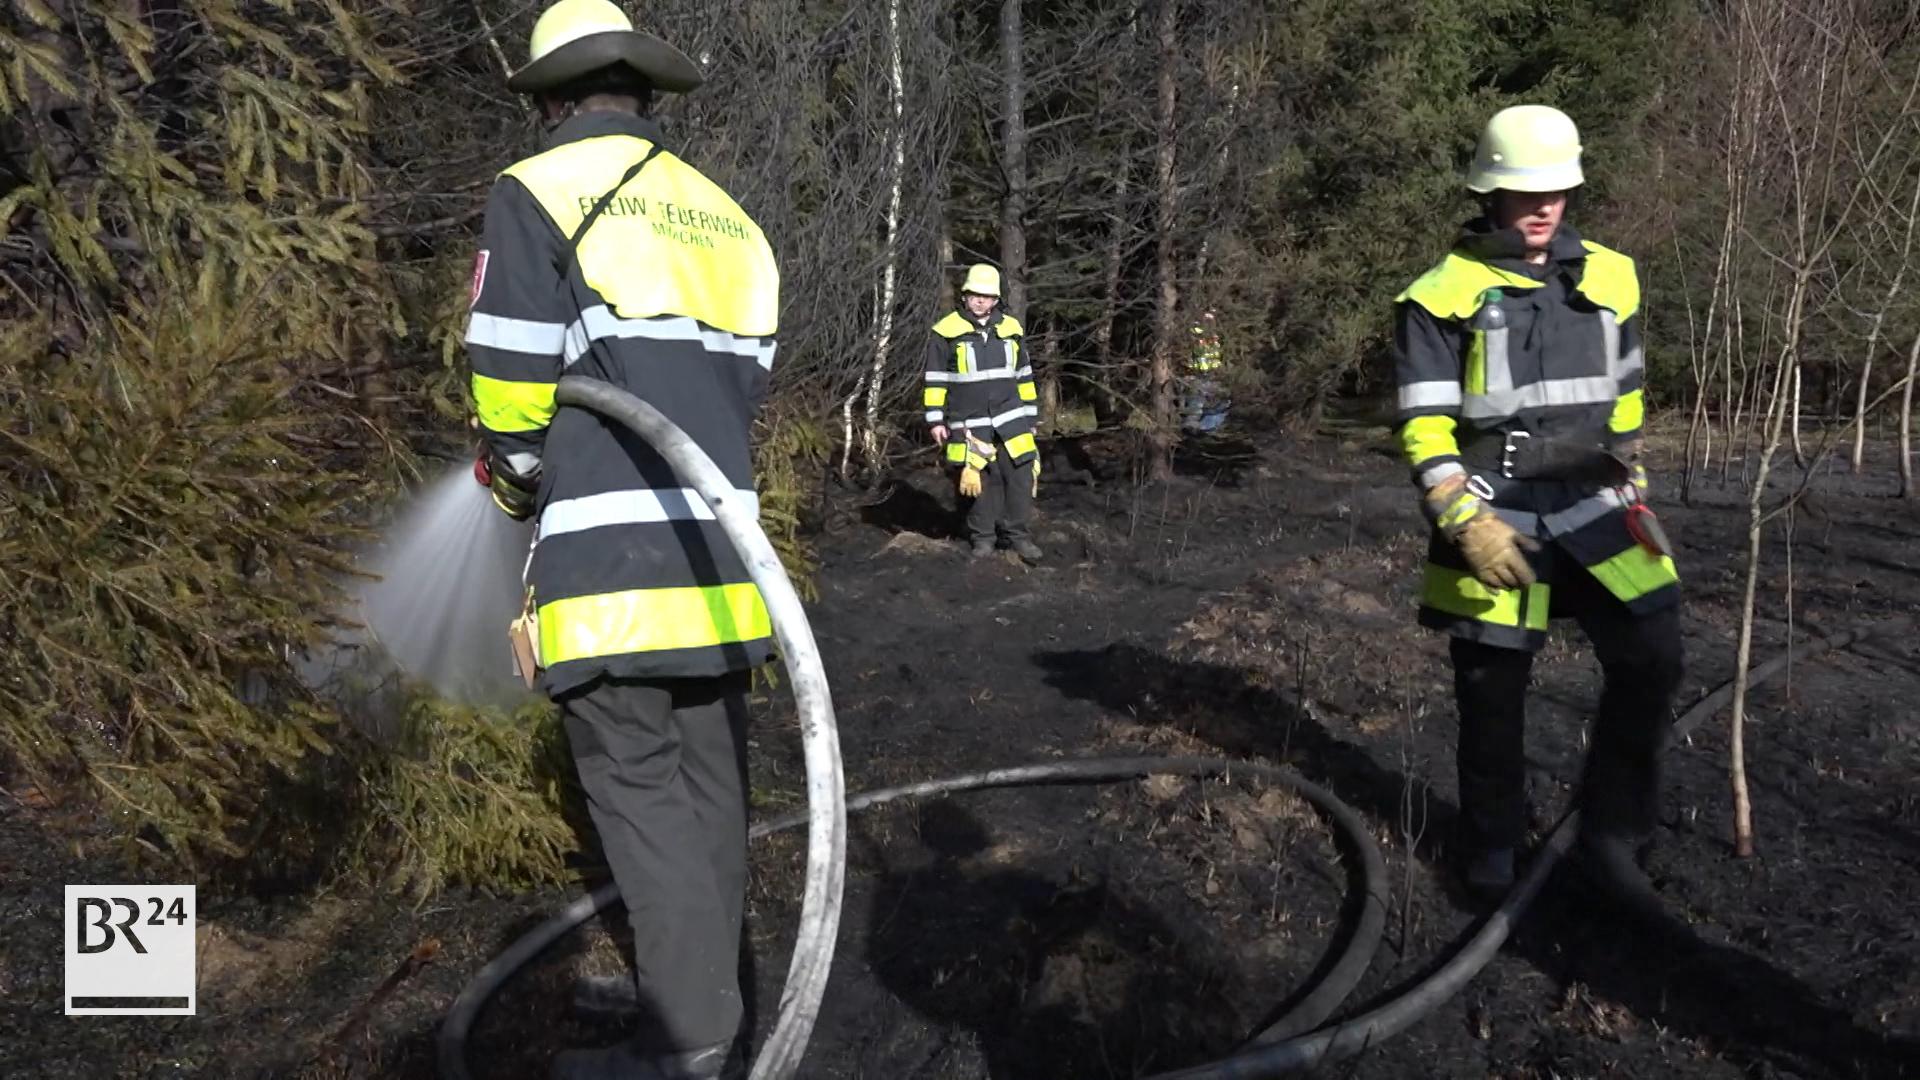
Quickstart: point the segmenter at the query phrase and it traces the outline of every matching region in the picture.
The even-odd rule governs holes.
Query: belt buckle
[[[1523,431],[1513,431],[1506,434],[1503,449],[1503,458],[1501,464],[1501,473],[1503,477],[1509,479],[1513,479],[1514,456],[1520,448],[1516,446],[1516,440],[1531,439],[1530,433]]]
[[[1469,478],[1467,485],[1469,491],[1483,500],[1489,501],[1493,500],[1495,494],[1490,484],[1482,477],[1476,474]]]

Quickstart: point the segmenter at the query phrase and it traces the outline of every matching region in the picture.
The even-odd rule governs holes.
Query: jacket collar
[[[976,330],[993,330],[1004,317],[1005,311],[1003,306],[997,303],[984,320],[974,318],[963,304],[954,309],[958,315]]]
[[[1525,241],[1517,228],[1498,229],[1484,215],[1465,223],[1456,246],[1467,254],[1499,269],[1545,281],[1557,269],[1564,267],[1578,274],[1583,267],[1587,253],[1580,236],[1570,223],[1563,223],[1549,243],[1547,264],[1537,265],[1527,262]]]
[[[550,130],[546,139],[546,149],[593,138],[617,135],[624,135],[643,139],[658,146],[664,138],[659,124],[653,119],[635,114],[611,110],[596,110],[572,115]]]

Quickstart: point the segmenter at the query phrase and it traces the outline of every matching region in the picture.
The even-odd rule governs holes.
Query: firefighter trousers
[[[747,698],[750,676],[744,672],[715,678],[597,681],[559,701],[590,814],[631,923],[642,1020],[634,1043],[651,1052],[685,1051],[733,1041],[744,1015],[738,972],[747,867]]]
[[[1618,835],[1639,843],[1650,839],[1657,819],[1661,752],[1671,720],[1671,705],[1684,669],[1678,605],[1636,616],[1583,569],[1569,566],[1555,583],[1554,615],[1571,614],[1592,644],[1603,671],[1604,684],[1586,756],[1580,793],[1583,830],[1594,835]],[[1525,705],[1533,653],[1457,638],[1450,642],[1459,719],[1457,765],[1461,812],[1458,839],[1469,851],[1519,847],[1526,831],[1525,754]]]
[[[974,499],[966,514],[966,525],[970,541],[993,541],[997,536],[1010,542],[1028,537],[1033,501],[1034,470],[1038,461],[1037,454],[1023,465],[1013,466],[1007,463],[1010,456],[1004,444],[997,441],[997,455],[982,473],[982,493]]]

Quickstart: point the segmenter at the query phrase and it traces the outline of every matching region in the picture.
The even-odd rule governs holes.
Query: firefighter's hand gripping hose
[[[1446,1002],[1491,960],[1577,836],[1578,813],[1568,813],[1537,852],[1525,876],[1465,946],[1424,980],[1358,1017],[1322,1027],[1364,978],[1383,935],[1388,885],[1385,862],[1365,820],[1330,792],[1279,766],[1226,759],[1152,757],[1060,760],[925,781],[844,798],[837,735],[823,667],[803,610],[759,524],[705,454],[656,410],[610,384],[568,376],[558,386],[557,403],[587,408],[645,437],[708,501],[732,542],[739,548],[768,606],[798,697],[808,774],[809,811],[754,825],[752,838],[808,824],[808,868],[798,937],[776,1025],[754,1062],[750,1080],[786,1080],[796,1074],[821,1003],[837,933],[844,872],[845,814],[900,799],[990,788],[1107,782],[1159,775],[1213,778],[1255,777],[1299,794],[1327,816],[1348,853],[1359,900],[1352,931],[1319,984],[1230,1057],[1149,1078],[1153,1080],[1248,1080],[1286,1075],[1351,1057],[1400,1032]],[[518,940],[474,976],[450,1010],[437,1040],[440,1074],[448,1080],[472,1080],[465,1059],[465,1041],[484,1004],[517,970],[619,896],[610,883],[575,901]],[[1856,631],[1810,642],[1750,671],[1748,686],[1757,685],[1794,659],[1845,646],[1868,634]],[[1674,726],[1676,741],[1725,704],[1731,684],[1697,703]]]

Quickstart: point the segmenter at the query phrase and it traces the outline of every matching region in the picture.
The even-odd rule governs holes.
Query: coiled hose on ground
[[[1568,811],[1536,853],[1527,871],[1469,942],[1430,976],[1361,1016],[1320,1028],[1356,988],[1374,959],[1385,927],[1386,863],[1363,818],[1329,791],[1278,765],[1222,759],[1137,757],[1064,760],[1003,768],[865,792],[847,801],[843,794],[836,728],[823,667],[803,609],[758,522],[704,452],[654,408],[607,383],[567,376],[560,381],[555,401],[594,411],[642,436],[708,501],[766,600],[798,698],[808,777],[809,811],[754,825],[751,838],[809,825],[808,865],[799,932],[776,1024],[753,1065],[750,1080],[788,1080],[798,1069],[824,994],[838,927],[844,865],[846,814],[900,799],[991,788],[1110,782],[1163,775],[1203,778],[1255,777],[1304,797],[1327,817],[1350,853],[1360,904],[1352,932],[1322,980],[1305,997],[1228,1058],[1156,1076],[1151,1080],[1247,1080],[1280,1076],[1351,1057],[1400,1032],[1450,999],[1494,957],[1577,835],[1578,812]],[[516,971],[619,897],[611,882],[578,899],[524,935],[472,977],[449,1011],[438,1038],[439,1073],[447,1080],[472,1080],[465,1059],[465,1041],[486,1002]],[[1750,671],[1747,684],[1754,687],[1796,659],[1843,647],[1878,631],[1856,630],[1805,643]],[[1725,704],[1733,690],[1730,682],[1693,706],[1676,723],[1670,738],[1678,740]]]

